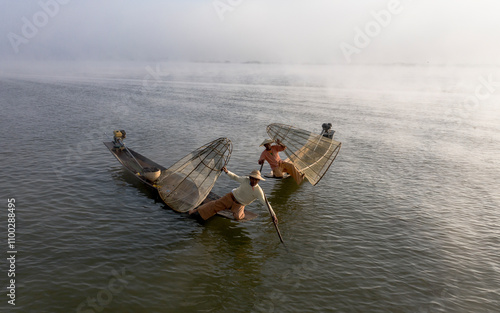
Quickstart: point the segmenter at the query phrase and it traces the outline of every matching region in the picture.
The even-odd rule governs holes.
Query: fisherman
[[[200,218],[206,220],[215,215],[219,211],[227,209],[230,209],[235,219],[240,220],[244,218],[245,216],[244,210],[245,206],[250,205],[254,200],[258,199],[260,203],[266,206],[269,204],[266,201],[264,193],[258,183],[265,180],[261,176],[260,171],[256,170],[252,171],[249,175],[241,177],[227,170],[227,168],[223,166],[222,170],[227,174],[229,178],[240,183],[239,187],[234,189],[221,198],[209,202],[197,208],[188,211],[189,215],[196,218]],[[275,214],[270,205],[269,208],[274,222],[277,223],[278,221]]]
[[[292,176],[298,185],[302,184],[304,177],[304,175],[298,171],[296,167],[290,162],[284,161],[279,157],[279,152],[283,151],[287,148],[278,138],[275,145],[271,145],[274,141],[270,139],[265,139],[260,146],[264,146],[265,150],[262,152],[258,162],[260,165],[264,165],[264,161],[268,162],[272,170],[273,176],[281,178],[284,174],[283,173],[285,172]]]

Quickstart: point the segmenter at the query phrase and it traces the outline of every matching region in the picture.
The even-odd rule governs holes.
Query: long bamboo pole
[[[275,215],[273,211],[272,210],[267,198],[264,193],[264,198],[268,209],[270,214],[271,214],[272,220],[275,227],[277,233],[281,242],[284,246],[288,253],[288,249],[284,242],[283,238],[281,234],[276,221],[275,220]]]

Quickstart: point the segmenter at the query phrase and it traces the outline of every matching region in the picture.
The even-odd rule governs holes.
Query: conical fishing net
[[[267,126],[267,131],[269,135],[273,140],[280,139],[283,144],[288,148],[283,151],[288,157],[288,161],[294,164],[297,169],[305,176],[312,185],[316,185],[321,179],[329,168],[339,152],[341,147],[341,143],[314,133],[287,125],[274,123]]]
[[[163,201],[170,207],[176,211],[181,212],[185,212],[200,205],[210,192],[221,172],[222,167],[226,166],[229,160],[232,150],[232,142],[227,138],[219,138],[197,149],[184,157],[168,169],[163,171],[157,182],[159,193]]]

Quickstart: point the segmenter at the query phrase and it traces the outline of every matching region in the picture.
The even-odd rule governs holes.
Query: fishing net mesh
[[[279,139],[287,148],[284,152],[288,158],[284,161],[289,161],[294,164],[298,171],[304,174],[305,176],[312,185],[316,185],[320,181],[335,159],[339,152],[341,147],[341,143],[314,133],[287,125],[274,123],[267,126],[267,131],[270,137],[274,140]]]
[[[232,142],[227,138],[219,138],[197,149],[184,157],[168,169],[163,171],[158,179],[157,184],[160,196],[167,205],[176,211],[181,212],[186,212],[202,203],[210,192],[221,172],[222,167],[226,166],[229,160],[232,150]]]

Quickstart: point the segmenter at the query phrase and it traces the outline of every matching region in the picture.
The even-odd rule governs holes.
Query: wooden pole
[[[286,245],[285,244],[279,229],[277,223],[274,218],[273,218],[272,219],[274,225],[278,235],[281,242],[284,246],[288,253],[288,249]],[[265,201],[272,218],[273,216],[274,217],[275,217],[275,215],[271,208],[271,207],[266,196],[264,194]]]

